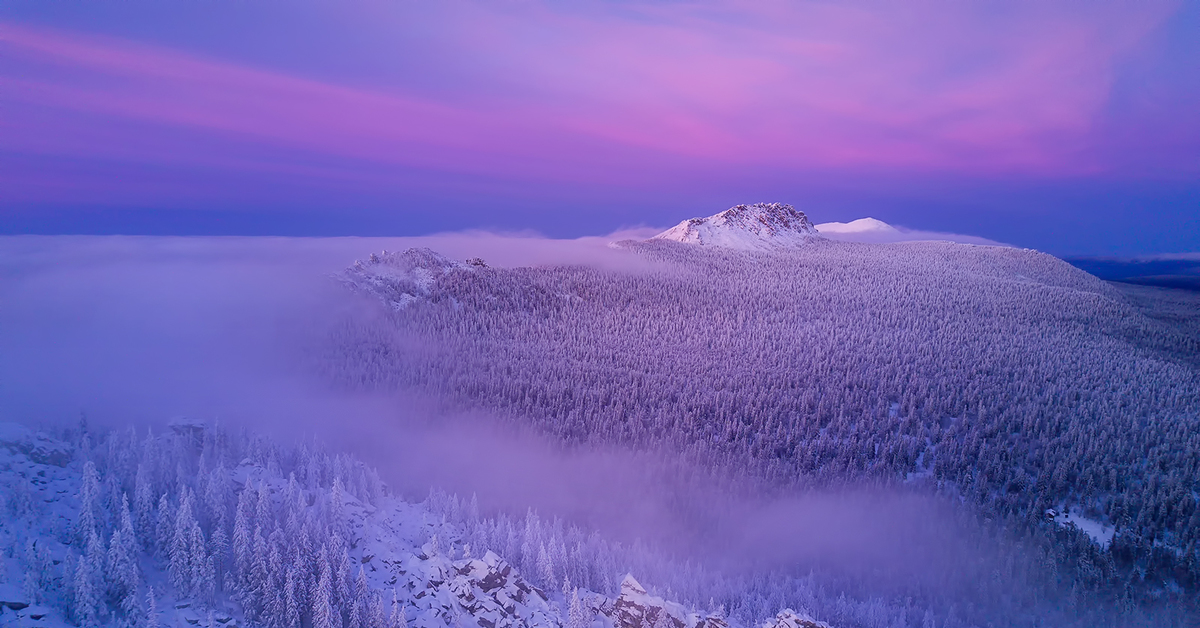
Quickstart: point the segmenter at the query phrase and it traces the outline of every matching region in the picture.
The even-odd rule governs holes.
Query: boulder
[[[73,456],[73,452],[69,444],[55,439],[42,432],[34,432],[25,426],[14,423],[0,423],[0,445],[16,453],[23,454],[36,463],[64,467],[69,464]]]

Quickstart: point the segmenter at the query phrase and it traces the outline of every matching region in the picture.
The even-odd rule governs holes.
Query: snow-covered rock
[[[437,280],[448,273],[456,271],[468,272],[488,267],[482,259],[473,258],[464,263],[449,259],[427,248],[411,248],[399,253],[384,251],[380,254],[372,254],[365,260],[357,261],[340,275],[339,279],[353,290],[377,297],[395,309],[403,309],[415,301],[428,298]]]
[[[739,205],[709,217],[688,219],[650,239],[655,240],[668,240],[694,244],[746,250],[768,250],[801,246],[821,237],[816,228],[804,213],[787,204],[777,203],[758,203],[750,205]]]
[[[616,628],[727,628],[728,624],[724,619],[711,615],[702,615],[690,611],[682,605],[649,594],[643,586],[631,575],[627,574],[621,583],[619,598],[601,605],[598,613],[610,622]]]
[[[172,432],[188,440],[194,445],[199,445],[202,441],[205,430],[207,425],[205,421],[193,417],[183,416],[178,416],[168,420],[168,426]]]
[[[0,423],[0,446],[8,449],[14,453],[24,454],[33,462],[61,467],[66,465],[71,460],[72,452],[70,446],[54,439],[41,432],[35,432],[23,426],[12,423]]]
[[[24,594],[18,591],[16,586],[8,583],[4,585],[0,585],[0,613],[5,609],[10,609],[14,611],[20,611],[25,609],[31,605]]]
[[[763,628],[829,628],[828,624],[814,620],[807,616],[799,614],[790,609],[786,609],[778,613],[776,617],[764,623]]]

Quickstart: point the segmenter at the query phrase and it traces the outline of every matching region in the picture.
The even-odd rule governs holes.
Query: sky
[[[752,2],[284,0],[76,3],[18,0],[0,5],[0,233],[64,233],[408,236],[469,229],[532,232],[567,239],[633,227],[666,226],[740,203],[788,201],[820,223],[872,217],[915,230],[961,233],[1065,255],[1127,255],[1200,251],[1200,4],[1154,0],[1139,2]]]

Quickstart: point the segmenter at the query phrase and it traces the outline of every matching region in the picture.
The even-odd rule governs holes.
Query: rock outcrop
[[[770,250],[804,245],[820,237],[814,225],[804,213],[787,204],[777,203],[758,203],[750,205],[739,205],[709,217],[688,219],[650,239],[655,240],[668,240],[691,244],[749,250]]]

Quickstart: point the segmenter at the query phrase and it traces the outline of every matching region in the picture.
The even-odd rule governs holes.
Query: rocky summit
[[[668,240],[691,244],[750,250],[767,250],[800,246],[820,237],[816,228],[806,215],[789,204],[777,203],[758,203],[750,205],[739,205],[709,217],[688,219],[650,239],[655,240]]]

